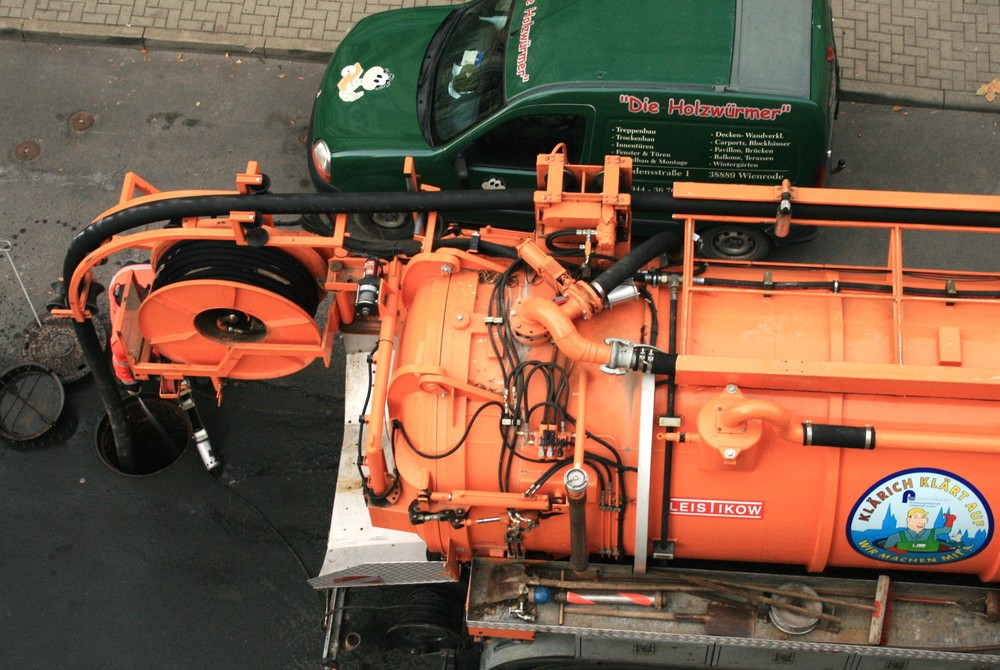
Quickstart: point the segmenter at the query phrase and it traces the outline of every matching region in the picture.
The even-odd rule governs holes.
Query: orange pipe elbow
[[[792,423],[786,409],[780,405],[771,401],[756,399],[747,399],[735,403],[727,407],[722,411],[719,419],[722,424],[730,428],[736,428],[750,420],[762,420],[768,422],[784,439],[801,444],[803,440],[803,429],[800,425]]]
[[[612,350],[610,345],[591,340],[580,334],[570,318],[559,306],[547,299],[537,296],[533,296],[524,301],[520,308],[524,320],[540,324],[550,334],[553,344],[565,355],[574,361],[597,364],[606,364],[610,362]]]

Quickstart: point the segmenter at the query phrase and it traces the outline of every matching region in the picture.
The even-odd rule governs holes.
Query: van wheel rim
[[[408,215],[403,212],[383,212],[381,213],[371,213],[370,218],[372,222],[381,227],[390,228],[397,228],[405,224],[408,219]]]
[[[733,230],[721,232],[713,238],[712,243],[714,249],[721,255],[731,257],[743,257],[752,253],[756,248],[756,241],[742,231]]]

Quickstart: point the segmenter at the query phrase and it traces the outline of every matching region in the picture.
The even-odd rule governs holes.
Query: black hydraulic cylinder
[[[570,557],[570,564],[575,572],[585,572],[589,566],[586,531],[586,497],[585,492],[581,495],[568,494],[571,548]]]

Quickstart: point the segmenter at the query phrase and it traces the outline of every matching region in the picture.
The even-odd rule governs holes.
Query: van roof
[[[644,88],[663,86],[693,89],[710,89],[809,98],[813,3],[800,0],[631,0],[611,4],[598,0],[559,2],[516,0],[511,17],[512,31],[507,47],[506,95],[509,99],[535,89],[574,82],[600,85],[634,83]]]

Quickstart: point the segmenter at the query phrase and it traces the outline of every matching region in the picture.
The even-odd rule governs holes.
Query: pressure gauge
[[[585,490],[589,483],[589,477],[587,473],[584,469],[574,467],[567,471],[564,477],[564,483],[568,492],[573,493],[579,493]]]

